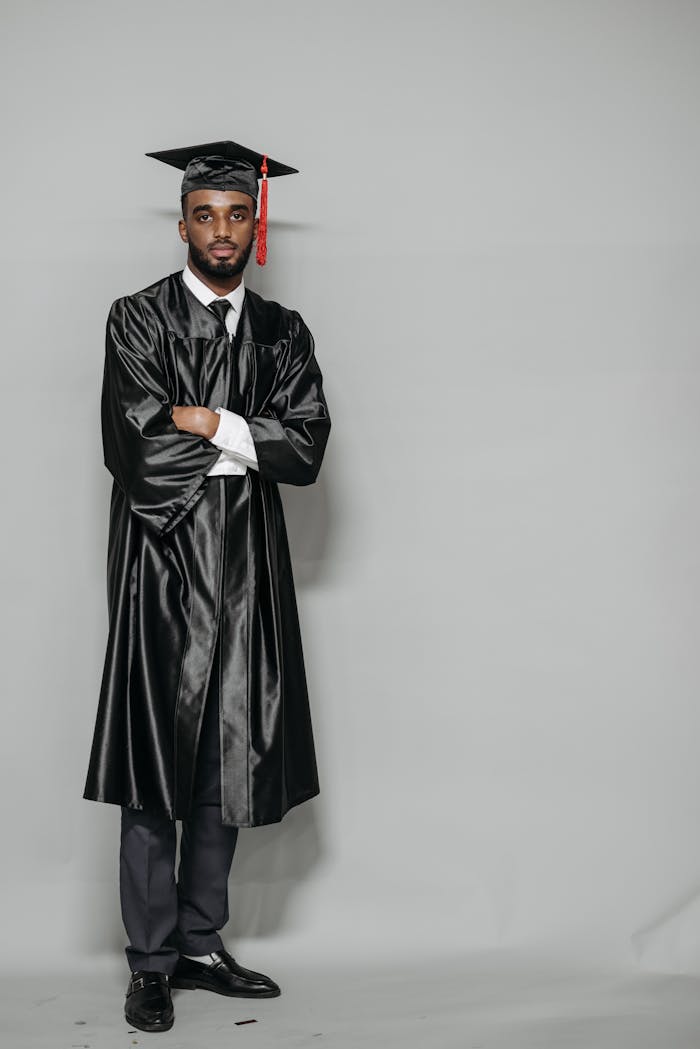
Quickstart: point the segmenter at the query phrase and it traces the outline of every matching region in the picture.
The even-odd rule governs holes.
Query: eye
[[[211,216],[206,213],[201,213],[198,217],[198,221],[200,222],[209,221],[209,220]]]
[[[232,212],[232,218],[238,221],[238,220],[242,220],[244,217],[243,213],[238,212],[234,212],[233,214]]]

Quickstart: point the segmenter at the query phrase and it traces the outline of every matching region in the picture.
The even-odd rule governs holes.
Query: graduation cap
[[[265,265],[267,250],[266,240],[267,231],[268,178],[289,174],[298,173],[297,169],[273,160],[267,156],[232,141],[225,140],[216,142],[145,154],[184,171],[181,189],[181,197],[193,190],[206,188],[224,191],[237,190],[247,194],[257,201],[258,195],[258,179],[262,179],[256,260],[259,265]]]

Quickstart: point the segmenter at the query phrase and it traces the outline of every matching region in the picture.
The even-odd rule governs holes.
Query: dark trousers
[[[131,970],[161,971],[172,975],[179,953],[198,956],[223,948],[219,931],[228,921],[228,878],[238,836],[238,828],[221,824],[219,718],[219,646],[217,642],[200,737],[191,812],[182,822],[179,866],[176,882],[175,873],[177,840],[176,823],[165,815],[122,807],[119,874],[122,917],[129,941],[125,952]]]

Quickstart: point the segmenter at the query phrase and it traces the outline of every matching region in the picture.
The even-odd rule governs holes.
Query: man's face
[[[257,230],[257,221],[255,217],[255,202],[249,195],[238,191],[223,191],[202,189],[189,192],[184,199],[185,214],[179,225],[180,236],[189,247],[190,259],[202,274],[215,278],[230,278],[242,272],[248,260]]]

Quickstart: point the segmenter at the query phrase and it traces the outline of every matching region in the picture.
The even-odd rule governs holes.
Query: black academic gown
[[[232,346],[218,318],[189,291],[179,272],[113,304],[108,318],[102,400],[103,461],[114,478],[110,507],[107,574],[109,633],[84,798],[162,812],[181,820],[189,811],[199,734],[217,633],[221,632],[220,729],[222,764],[222,822],[241,827],[277,822],[293,806],[319,793],[319,788],[293,576],[278,483],[311,485],[319,473],[331,424],[311,335],[299,314],[246,289],[242,313]],[[170,414],[173,404],[228,408],[246,417],[260,466],[241,475],[206,475],[221,453],[209,440],[177,429]]]

